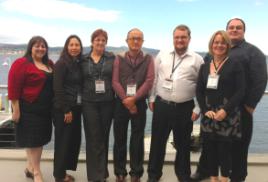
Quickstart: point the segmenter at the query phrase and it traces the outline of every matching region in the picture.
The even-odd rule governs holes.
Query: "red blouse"
[[[17,59],[12,65],[9,72],[8,79],[8,96],[10,100],[17,100],[22,99],[29,102],[34,102],[38,97],[43,87],[46,80],[46,76],[44,72],[36,67],[35,65],[24,57]],[[48,63],[52,66],[53,66],[53,62],[51,61]]]

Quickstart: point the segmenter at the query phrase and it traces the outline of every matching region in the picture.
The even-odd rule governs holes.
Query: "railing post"
[[[2,111],[2,94],[0,92],[0,111]]]
[[[11,104],[8,98],[8,94],[6,92],[5,97],[5,111],[6,113],[10,113],[11,111]]]

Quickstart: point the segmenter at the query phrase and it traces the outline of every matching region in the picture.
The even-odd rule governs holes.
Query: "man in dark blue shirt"
[[[227,32],[231,40],[233,46],[230,52],[229,56],[241,61],[244,66],[247,86],[246,90],[246,94],[242,104],[244,105],[241,115],[242,137],[241,141],[234,141],[233,146],[233,164],[231,178],[231,182],[239,182],[244,181],[247,175],[247,162],[248,150],[250,142],[252,137],[253,123],[253,113],[265,90],[267,82],[267,71],[266,58],[264,54],[255,46],[245,41],[244,37],[245,31],[245,24],[243,20],[238,18],[235,18],[228,21],[226,28]]]

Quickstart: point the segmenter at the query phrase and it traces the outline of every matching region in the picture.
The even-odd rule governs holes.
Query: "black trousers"
[[[193,127],[193,123],[191,120],[192,111],[194,106],[194,102],[190,101],[182,103],[175,105],[168,104],[163,102],[157,97],[155,103],[153,115],[152,126],[152,133],[150,151],[148,168],[148,172],[149,178],[159,179],[162,175],[162,171],[163,165],[166,149],[167,140],[172,129],[176,151],[175,168],[175,172],[179,180],[188,180],[190,176],[190,142],[191,134]]]
[[[64,114],[62,111],[55,109],[54,112],[55,139],[54,148],[54,169],[53,174],[55,178],[59,178],[60,179],[64,178],[66,174],[66,170],[76,170],[78,161],[79,151],[80,153],[81,135],[81,106],[77,106],[71,109],[73,116],[73,121],[67,125],[64,121]]]
[[[132,176],[136,176],[141,177],[144,171],[143,167],[144,155],[144,132],[146,120],[146,113],[147,107],[145,99],[140,101],[136,102],[138,113],[133,115],[129,113],[128,109],[126,109],[121,100],[117,99],[116,102],[115,112],[114,129],[114,172],[116,176],[121,175],[126,176],[127,174],[126,166],[127,156],[127,139],[129,119],[131,122],[131,130],[129,150],[130,160],[130,167],[131,169],[129,173]]]
[[[203,175],[208,176],[210,175],[209,168],[208,150],[208,147],[207,142],[204,142],[204,139],[201,128],[200,128],[202,143],[202,149],[201,154],[199,159],[199,163],[197,165],[197,172]]]
[[[88,180],[91,181],[103,180],[109,176],[108,169],[108,153],[109,139],[110,129],[114,111],[114,100],[109,102],[93,102],[83,103],[83,117],[86,142],[86,154],[87,176]]]
[[[247,165],[248,151],[252,136],[253,126],[253,116],[244,109],[243,109],[241,113],[241,119],[242,139],[233,142],[232,151],[232,168],[231,179],[235,181],[240,181],[245,180],[248,173],[247,172]]]
[[[221,175],[221,176],[225,177],[229,177],[230,176],[231,164],[231,157],[232,159],[231,152],[231,148],[232,144],[231,141],[219,141],[209,140],[205,142],[208,148],[208,157],[209,175],[212,176],[218,176],[219,174],[219,169],[220,167]]]

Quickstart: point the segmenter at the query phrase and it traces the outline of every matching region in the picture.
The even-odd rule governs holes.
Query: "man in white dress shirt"
[[[193,121],[197,120],[199,116],[199,106],[195,107],[193,99],[195,96],[196,85],[199,69],[203,61],[202,57],[194,52],[187,49],[191,38],[191,30],[185,25],[178,25],[173,32],[173,38],[174,50],[166,52],[160,51],[155,60],[155,76],[154,85],[150,97],[150,101],[149,108],[153,111],[152,132],[151,144],[148,168],[148,182],[156,182],[161,178],[167,140],[172,129],[174,139],[175,147],[177,151],[175,162],[175,172],[180,182],[188,182],[190,179],[190,141],[193,125]]]

